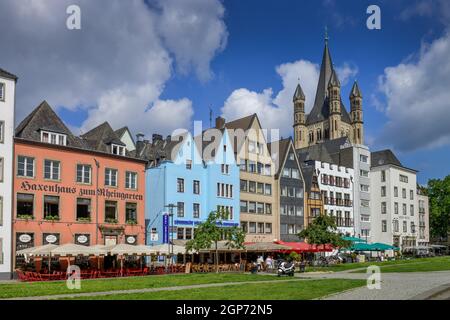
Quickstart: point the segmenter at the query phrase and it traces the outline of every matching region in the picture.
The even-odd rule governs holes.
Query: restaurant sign
[[[51,244],[58,245],[60,244],[60,234],[46,233],[44,233],[43,236],[43,245]]]
[[[164,214],[163,217],[163,243],[165,244],[169,242],[169,216],[168,214]]]
[[[106,198],[110,199],[129,200],[143,201],[143,195],[134,193],[119,192],[119,191],[102,188],[95,189],[89,188],[82,188],[76,187],[62,186],[58,184],[44,184],[34,183],[27,181],[23,181],[20,187],[22,191],[28,192],[32,191],[59,194],[69,194],[75,195],[80,197],[93,196],[97,196]]]
[[[88,234],[75,234],[75,243],[80,245],[89,246],[90,244],[90,235]]]
[[[16,251],[17,251],[34,247],[34,234],[32,233],[16,233]]]
[[[127,244],[133,245],[137,244],[137,237],[135,236],[126,236],[126,240]]]

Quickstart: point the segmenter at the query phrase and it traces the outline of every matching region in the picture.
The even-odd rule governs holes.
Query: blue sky
[[[209,124],[209,106],[213,109],[214,116],[223,115],[228,119],[259,111],[268,128],[281,127],[285,136],[290,133],[292,106],[287,102],[298,71],[302,87],[314,86],[314,75],[321,61],[324,43],[324,27],[328,25],[329,43],[334,65],[341,70],[343,99],[348,109],[348,94],[353,81],[357,79],[363,94],[366,141],[373,150],[392,148],[405,166],[419,170],[418,179],[423,185],[429,178],[439,178],[449,174],[450,153],[449,102],[444,102],[450,86],[450,76],[444,72],[436,77],[436,72],[450,68],[450,38],[447,33],[450,19],[450,7],[444,0],[390,1],[308,1],[166,0],[132,1],[133,5],[117,9],[106,8],[106,1],[67,1],[79,4],[83,12],[82,30],[76,33],[54,27],[65,22],[63,1],[49,0],[54,6],[36,5],[36,15],[30,17],[18,16],[19,6],[16,1],[4,0],[0,6],[0,24],[9,22],[11,48],[0,50],[0,66],[19,75],[18,100],[18,114],[21,119],[44,99],[48,100],[73,130],[85,130],[104,120],[110,121],[116,127],[128,124],[133,131],[168,134],[176,127],[190,127],[195,119]],[[368,30],[366,26],[366,8],[375,3],[381,8],[382,30]],[[307,100],[315,99],[307,91]],[[440,100],[427,99],[427,95]]]

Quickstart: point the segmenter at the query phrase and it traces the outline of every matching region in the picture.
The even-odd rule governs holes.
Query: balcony
[[[353,219],[347,218],[336,218],[335,216],[335,219],[337,227],[352,227],[354,226],[354,222]]]

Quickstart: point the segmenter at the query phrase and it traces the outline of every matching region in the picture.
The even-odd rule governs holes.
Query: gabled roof
[[[305,148],[299,149],[297,151],[300,162],[313,161],[311,160],[318,161],[343,166],[349,168],[353,168],[353,153],[351,148],[344,148],[344,146],[349,145],[349,141],[348,137],[343,137],[331,140],[327,140],[322,143],[316,144]]]
[[[152,162],[152,165],[155,166],[163,161],[175,161],[172,156],[177,153],[182,144],[180,143],[182,138],[183,140],[188,134],[187,132],[180,135],[173,137],[169,136],[164,139],[151,142],[138,142],[137,149],[132,154],[139,158]]]
[[[252,125],[254,120],[258,118],[256,113],[249,116],[248,116],[226,123],[225,126],[228,129],[232,129],[236,130],[237,129],[241,129],[245,131],[251,128]]]
[[[15,137],[27,140],[39,142],[41,141],[41,130],[48,131],[67,135],[67,145],[75,147],[84,147],[83,141],[77,137],[76,138],[45,100],[40,105],[31,112],[17,127],[15,133]]]
[[[311,192],[313,176],[314,176],[315,172],[314,166],[310,164],[304,163],[302,163],[301,166],[301,170],[302,172],[305,185],[305,191],[309,193],[310,192]]]
[[[121,146],[125,146],[125,144],[121,141],[119,136],[117,135],[108,122],[105,122],[100,125],[94,128],[81,136],[82,139],[94,150],[104,152],[110,152],[110,145],[113,144]]]
[[[311,111],[307,116],[306,125],[315,124],[313,123],[321,122],[329,118],[330,113],[329,108],[329,103],[327,93],[328,85],[330,82],[334,70],[333,66],[330,52],[328,47],[328,43],[326,41],[323,55],[316,95],[313,107]],[[345,107],[341,99],[341,117],[342,121],[350,124],[351,120]]]
[[[124,127],[119,129],[115,131],[116,135],[120,138],[128,131],[130,133],[130,137],[131,135],[129,128],[126,126]]]
[[[5,70],[0,68],[0,77],[16,81],[18,80],[18,77],[15,75]]]
[[[393,165],[401,167],[403,167],[401,163],[395,155],[391,150],[387,149],[388,150],[384,150],[373,152],[371,154],[371,165],[372,167],[376,167],[386,165]]]
[[[288,154],[289,149],[292,144],[292,139],[290,138],[286,138],[288,139],[283,139],[278,141],[272,142],[267,144],[268,149],[272,157],[272,159],[278,166],[276,174],[277,179],[283,169],[283,165]],[[275,147],[278,146],[278,152],[275,152],[274,147]]]

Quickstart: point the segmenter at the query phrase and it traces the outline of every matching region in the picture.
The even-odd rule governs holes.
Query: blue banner
[[[164,214],[163,217],[163,243],[165,244],[169,243],[169,216],[168,214]]]

